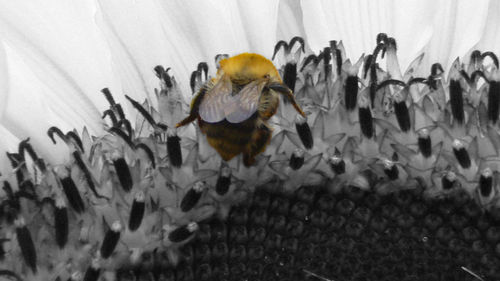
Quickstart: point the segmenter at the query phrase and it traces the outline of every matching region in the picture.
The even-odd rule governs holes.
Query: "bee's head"
[[[220,67],[218,75],[222,73],[228,75],[233,83],[243,85],[257,79],[268,78],[269,82],[278,83],[282,83],[281,77],[272,62],[263,56],[258,54],[248,53],[244,53],[220,61]]]

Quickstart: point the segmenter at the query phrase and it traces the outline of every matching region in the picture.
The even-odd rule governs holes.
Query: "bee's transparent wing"
[[[211,123],[222,121],[226,117],[225,108],[229,106],[235,102],[231,94],[232,92],[232,85],[230,79],[226,77],[222,77],[205,95],[202,100],[199,109],[199,114],[202,120]]]
[[[240,123],[246,120],[252,116],[256,112],[258,108],[260,96],[265,85],[267,81],[263,80],[254,80],[245,86],[238,94],[233,97],[234,99],[233,103],[228,104],[225,108],[226,115],[226,119],[231,123]]]

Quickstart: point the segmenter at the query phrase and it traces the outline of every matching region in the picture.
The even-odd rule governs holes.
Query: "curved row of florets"
[[[17,153],[8,153],[16,180],[3,182],[3,197],[0,211],[2,226],[0,233],[3,274],[19,279],[40,280],[96,280],[101,274],[112,280],[115,269],[140,263],[142,255],[155,250],[166,252],[170,263],[175,265],[179,259],[178,248],[194,237],[200,221],[215,215],[224,218],[232,205],[242,201],[257,187],[273,182],[285,193],[292,193],[302,185],[324,185],[333,193],[347,185],[386,193],[401,188],[423,188],[430,198],[448,196],[465,191],[488,211],[495,212],[499,209],[498,171],[500,140],[498,128],[500,101],[500,77],[497,57],[491,52],[472,51],[469,63],[454,62],[446,77],[441,64],[433,64],[429,75],[423,78],[414,76],[422,60],[420,55],[403,74],[397,60],[395,39],[379,34],[374,52],[353,63],[347,59],[341,42],[333,41],[317,55],[305,55],[304,40],[299,37],[277,43],[273,57],[280,56],[285,63],[279,68],[285,84],[295,92],[296,99],[309,115],[305,119],[282,100],[279,111],[270,121],[274,126],[274,136],[265,153],[259,156],[254,166],[246,168],[238,157],[226,164],[207,143],[197,126],[175,129],[175,124],[186,115],[187,103],[174,78],[161,65],[154,68],[162,86],[156,92],[157,101],[140,102],[125,96],[139,114],[134,120],[127,117],[108,89],[102,91],[109,104],[103,114],[108,134],[91,137],[85,128],[80,135],[75,130],[65,133],[56,127],[49,128],[48,135],[54,143],[61,141],[67,144],[70,162],[54,166],[40,158],[27,140],[21,142]],[[191,76],[190,84],[193,95],[209,80],[207,63],[200,63]],[[228,55],[218,55],[216,62]]]

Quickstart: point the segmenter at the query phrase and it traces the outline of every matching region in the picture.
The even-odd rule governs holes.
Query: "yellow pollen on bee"
[[[278,82],[282,82],[278,71],[272,62],[263,56],[258,54],[250,53],[242,53],[242,54],[231,57],[220,61],[220,67],[218,74],[224,73],[225,74],[232,78],[246,80],[250,81],[268,76],[271,81]]]

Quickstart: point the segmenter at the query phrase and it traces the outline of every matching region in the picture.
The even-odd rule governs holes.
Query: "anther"
[[[194,208],[199,201],[203,193],[207,187],[207,186],[204,182],[200,181],[197,181],[193,186],[184,196],[180,204],[180,208],[182,212],[187,212]]]
[[[313,139],[311,130],[307,122],[307,118],[304,117],[300,115],[297,115],[295,122],[296,129],[299,136],[303,144],[306,149],[311,149],[313,146]]]
[[[428,129],[424,128],[418,131],[418,144],[419,150],[422,155],[427,158],[431,156],[432,154],[432,145],[430,135]]]
[[[167,151],[170,162],[174,167],[180,167],[182,164],[182,153],[180,143],[180,138],[178,137],[175,129],[171,129],[167,131]]]
[[[458,162],[462,168],[466,169],[470,167],[471,165],[471,160],[467,150],[466,149],[464,145],[460,140],[456,139],[454,139],[452,147],[453,147],[453,151]]]
[[[144,216],[145,210],[145,197],[144,192],[140,191],[138,192],[137,192],[132,203],[128,225],[129,231],[133,231],[137,230],[140,226],[142,222]]]
[[[104,238],[100,249],[100,253],[101,257],[105,259],[109,258],[115,249],[117,245],[120,238],[122,227],[121,223],[118,221],[116,221],[112,223],[111,227],[106,233]]]
[[[228,192],[231,182],[231,169],[228,167],[223,167],[220,173],[215,186],[215,189],[218,195],[224,195]]]
[[[304,157],[305,151],[299,148],[297,148],[292,154],[290,158],[289,163],[290,167],[294,170],[297,170],[301,168],[304,163]]]

